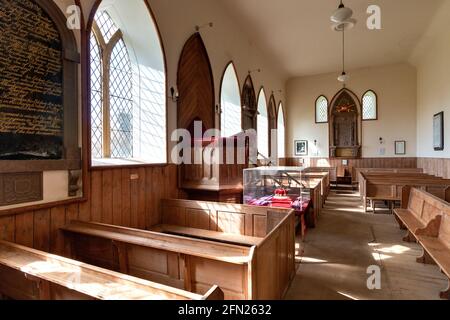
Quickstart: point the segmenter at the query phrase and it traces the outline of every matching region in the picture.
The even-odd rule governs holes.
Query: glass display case
[[[269,206],[283,208],[291,208],[296,209],[297,213],[306,211],[310,205],[311,201],[310,190],[302,177],[303,167],[258,167],[244,170],[244,204],[258,206]]]

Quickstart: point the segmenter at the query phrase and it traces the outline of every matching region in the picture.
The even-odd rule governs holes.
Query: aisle
[[[421,248],[416,244],[405,243],[401,240],[405,232],[400,230],[397,223],[392,215],[363,213],[360,198],[355,194],[341,194],[331,193],[321,217],[317,228],[309,231],[306,241],[303,245],[297,244],[297,248],[303,253],[296,277],[285,299],[301,300],[318,299],[322,300],[337,299],[392,299],[396,300],[415,299],[438,299],[440,290],[444,289],[447,283],[445,277],[436,266],[422,265],[414,260],[421,255]],[[368,290],[367,285],[367,268],[372,265],[379,266],[381,270],[381,290]]]

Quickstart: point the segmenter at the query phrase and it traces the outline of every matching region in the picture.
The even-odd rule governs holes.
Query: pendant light
[[[349,8],[345,7],[342,1],[343,0],[341,0],[340,4],[337,10],[335,11],[331,17],[331,21],[334,23],[341,23],[346,21],[352,18],[353,14],[353,11]]]
[[[353,11],[349,8],[345,7],[342,1],[343,0],[341,0],[340,4],[338,8],[333,14],[330,18],[333,24],[332,25],[332,29],[336,31],[344,31],[349,30],[354,27],[357,22],[356,20],[352,18],[353,14]]]
[[[345,71],[345,30],[342,30],[342,70],[343,70],[341,74],[338,78],[338,81],[344,83],[344,87],[345,85],[345,84],[349,79],[350,78],[348,74]]]

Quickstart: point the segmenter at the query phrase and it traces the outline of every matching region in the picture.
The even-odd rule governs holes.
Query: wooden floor
[[[335,192],[330,195],[325,208],[320,218],[317,228],[308,232],[306,241],[302,246],[298,240],[297,246],[299,253],[298,259],[300,263],[295,279],[285,299],[294,300],[411,300],[415,299],[426,300],[439,299],[439,292],[445,288],[447,284],[446,278],[439,270],[437,266],[419,264],[414,260],[421,255],[421,248],[416,244],[403,243],[402,238],[406,232],[399,229],[393,215],[385,214],[379,211],[375,216],[371,213],[363,213],[362,206],[359,195],[350,193],[337,194]],[[368,290],[367,285],[367,268],[372,265],[377,265],[381,267],[381,290]]]

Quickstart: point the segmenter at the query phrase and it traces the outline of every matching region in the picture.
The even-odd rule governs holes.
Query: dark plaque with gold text
[[[62,159],[63,155],[63,118],[64,114],[63,105],[63,73],[62,44],[57,27],[45,11],[32,0],[0,0],[0,160]]]

